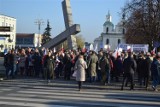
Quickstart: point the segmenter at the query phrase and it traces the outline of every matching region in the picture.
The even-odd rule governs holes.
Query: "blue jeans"
[[[95,82],[96,80],[96,76],[90,76],[90,82]]]
[[[159,76],[157,75],[153,75],[153,80],[152,85],[155,87],[160,83]]]

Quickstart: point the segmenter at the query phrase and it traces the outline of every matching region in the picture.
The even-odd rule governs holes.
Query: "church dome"
[[[112,26],[113,28],[114,24],[112,23],[113,22],[107,21],[102,25],[105,26]]]

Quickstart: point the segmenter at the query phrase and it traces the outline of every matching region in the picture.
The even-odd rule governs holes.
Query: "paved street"
[[[119,88],[118,84],[114,86],[101,86],[96,84],[85,83],[83,84],[84,88],[81,92],[78,91],[76,82],[75,81],[71,81],[55,80],[48,84],[46,81],[38,79],[16,79],[12,80],[8,80],[0,81],[0,107],[53,107],[77,107],[81,106],[86,107],[101,107],[99,106],[106,107],[140,107],[138,106],[145,107],[159,107],[160,105],[160,93],[158,92],[148,91],[137,89],[133,91],[131,91],[127,89],[123,91],[120,91]]]

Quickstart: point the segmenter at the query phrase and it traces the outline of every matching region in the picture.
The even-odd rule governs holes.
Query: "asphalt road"
[[[160,105],[160,94],[159,92],[155,92],[151,90],[147,91],[142,88],[137,87],[134,91],[130,91],[127,87],[125,91],[120,91],[119,83],[112,85],[103,86],[98,84],[93,84],[85,82],[83,85],[83,89],[82,91],[78,91],[77,86],[77,82],[73,80],[71,81],[65,81],[61,79],[52,81],[48,84],[46,80],[37,79],[33,79],[29,78],[31,79],[22,79],[6,80],[0,81],[0,107],[159,107]]]

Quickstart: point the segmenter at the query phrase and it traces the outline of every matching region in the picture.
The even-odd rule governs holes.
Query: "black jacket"
[[[130,57],[129,57],[125,59],[123,65],[124,73],[128,74],[132,74],[136,71],[137,65],[134,59]]]

